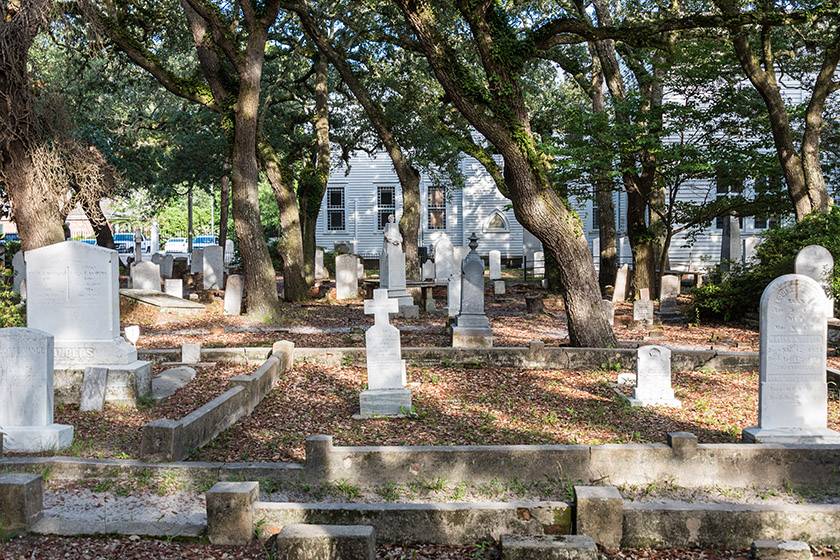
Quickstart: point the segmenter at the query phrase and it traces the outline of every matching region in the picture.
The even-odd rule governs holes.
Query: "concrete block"
[[[697,451],[698,438],[693,434],[689,432],[673,432],[667,434],[667,443],[672,449],[675,455],[680,458],[691,458]]]
[[[275,542],[275,549],[276,557],[288,560],[376,560],[373,526],[319,525],[291,524],[285,526],[277,536]]]
[[[362,391],[360,394],[360,414],[353,418],[368,418],[385,416],[390,417],[404,417],[410,414],[412,405],[411,394],[411,390],[407,388],[398,389],[378,389]]]
[[[805,542],[793,540],[759,540],[752,543],[750,549],[750,558],[754,560],[811,560],[812,557],[809,545]]]
[[[155,461],[170,461],[175,460],[176,447],[180,422],[165,418],[152,420],[143,426],[141,434],[141,456],[144,460]]]
[[[206,502],[208,537],[213,544],[234,545],[248,544],[254,540],[254,505],[259,499],[259,484],[255,482],[219,482],[206,492]]]
[[[584,535],[515,535],[507,534],[501,536],[502,560],[597,560],[597,545],[592,538]]]
[[[305,469],[306,477],[312,480],[320,480],[328,476],[333,444],[332,436],[326,435],[316,435],[307,437],[305,444]]]
[[[182,355],[181,360],[182,363],[199,363],[201,360],[201,343],[182,343],[181,348]]]
[[[609,548],[616,548],[620,547],[623,534],[623,501],[619,492],[615,487],[575,486],[575,534],[591,536],[597,543]]]
[[[273,344],[272,351],[272,355],[277,355],[281,361],[280,369],[283,370],[290,368],[294,363],[294,354],[295,346],[294,342],[288,341],[278,341]]]
[[[27,532],[43,515],[43,503],[42,480],[40,475],[28,474],[2,474],[0,478],[0,524],[5,532]]]

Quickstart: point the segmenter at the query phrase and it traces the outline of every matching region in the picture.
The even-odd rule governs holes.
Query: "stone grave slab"
[[[680,280],[679,276],[673,275],[663,275],[661,283],[659,310],[661,314],[670,314],[672,315],[677,313],[677,300],[680,290]]]
[[[225,290],[224,299],[224,311],[225,315],[237,316],[241,314],[241,310],[244,290],[244,281],[241,275],[236,274],[228,277]]]
[[[626,301],[629,278],[629,265],[624,264],[617,271],[613,295],[613,302]]]
[[[103,367],[89,367],[85,369],[83,380],[82,390],[79,408],[82,411],[101,411],[104,407],[106,392],[108,369]]]
[[[164,280],[164,284],[165,294],[176,298],[183,299],[183,280],[179,278],[177,279],[168,279]]]
[[[633,318],[634,322],[639,322],[653,324],[654,318],[654,302],[650,300],[637,300],[633,302]]]
[[[675,398],[671,383],[671,350],[662,346],[651,345],[638,348],[637,353],[636,376],[636,384],[633,391],[633,397],[628,399],[632,406],[663,406],[677,408],[681,408],[681,402]]]
[[[203,248],[194,248],[191,254],[190,263],[190,274],[201,274],[203,271]]]
[[[223,248],[217,245],[211,245],[204,248],[203,253],[203,286],[204,290],[216,289],[223,290],[224,282],[224,267]]]
[[[160,266],[152,261],[143,261],[131,265],[131,284],[133,289],[148,291],[155,291],[160,292],[161,280]]]
[[[194,301],[177,297],[166,293],[137,290],[119,289],[119,295],[138,302],[139,303],[152,306],[164,311],[175,313],[194,314],[201,314],[205,309],[205,305]]]
[[[794,268],[795,273],[807,276],[815,280],[822,286],[827,298],[826,305],[826,316],[831,319],[834,315],[834,299],[831,295],[830,279],[834,269],[834,260],[830,252],[825,248],[819,245],[809,245],[799,251],[795,259]]]
[[[488,257],[489,261],[489,280],[501,280],[501,255],[500,251],[496,250],[491,250]]]
[[[454,248],[450,240],[447,236],[443,236],[435,243],[434,250],[435,282],[439,284],[447,284],[450,278],[455,272],[455,261]]]
[[[336,299],[341,300],[351,299],[358,297],[358,260],[357,256],[348,254],[344,254],[336,256]]]

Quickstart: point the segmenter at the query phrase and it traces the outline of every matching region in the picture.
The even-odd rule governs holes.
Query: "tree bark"
[[[220,199],[219,226],[219,240],[220,246],[224,248],[226,246],[228,226],[230,206],[230,179],[229,175],[225,175],[221,178]],[[229,258],[226,254],[225,259]]]
[[[105,216],[101,209],[99,200],[91,200],[87,197],[81,197],[80,204],[94,232],[96,240],[96,244],[101,247],[116,250],[111,229]]]
[[[0,8],[0,183],[4,184],[12,206],[12,217],[17,226],[21,241],[21,248],[25,251],[64,241],[63,225],[55,192],[34,171],[35,165],[31,155],[41,141],[33,105],[33,89],[27,69],[28,52],[40,27],[47,22],[52,2],[48,0],[32,0],[20,3],[4,3]]]

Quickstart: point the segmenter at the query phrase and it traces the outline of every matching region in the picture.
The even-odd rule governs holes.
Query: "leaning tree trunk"
[[[91,200],[86,197],[82,197],[80,204],[94,232],[96,240],[96,244],[101,247],[116,250],[116,248],[111,230],[106,217],[99,206],[100,200]]]
[[[28,52],[41,25],[46,24],[51,5],[50,0],[32,0],[24,3],[3,3],[0,7],[0,183],[4,184],[12,206],[12,216],[17,225],[21,241],[21,248],[25,251],[64,241],[64,234],[57,199],[49,184],[41,179],[36,172],[32,154],[41,141],[33,105],[33,89],[27,69]]]
[[[648,202],[633,189],[628,194],[627,223],[627,230],[633,258],[633,273],[632,280],[634,292],[638,298],[641,289],[647,288],[653,298],[655,284],[655,266],[656,262],[655,240],[649,230],[645,217]]]

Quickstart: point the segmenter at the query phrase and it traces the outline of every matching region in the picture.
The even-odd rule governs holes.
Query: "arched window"
[[[497,209],[486,219],[483,229],[485,233],[505,233],[510,231],[509,224],[507,219],[503,212]]]

